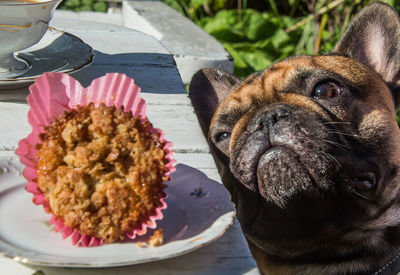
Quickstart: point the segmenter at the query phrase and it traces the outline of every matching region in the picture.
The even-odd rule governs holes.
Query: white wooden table
[[[220,181],[212,159],[208,152],[208,147],[202,135],[173,59],[166,49],[154,38],[127,28],[91,22],[65,19],[55,17],[50,24],[57,29],[66,31],[77,36],[92,47],[95,53],[95,59],[92,65],[72,75],[86,87],[95,78],[110,72],[117,72],[126,74],[135,79],[136,83],[142,87],[142,95],[148,105],[148,115],[155,127],[163,128],[167,139],[173,142],[177,161],[198,169],[205,173],[209,178]],[[43,274],[49,275],[74,274],[216,274],[260,274],[250,254],[237,221],[232,225],[222,237],[215,242],[183,256],[155,262],[116,268],[92,269],[59,268],[24,265],[5,257],[0,257],[0,274],[20,275]],[[0,156],[6,156],[13,155],[19,140],[25,137],[31,130],[27,120],[28,107],[25,100],[28,93],[27,87],[19,89],[0,91]]]

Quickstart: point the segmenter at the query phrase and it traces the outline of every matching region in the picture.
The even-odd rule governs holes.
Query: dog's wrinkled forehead
[[[294,57],[282,61],[271,66],[261,73],[252,75],[235,88],[233,90],[220,105],[214,117],[224,117],[224,110],[229,110],[231,120],[237,120],[232,114],[232,110],[236,110],[237,117],[247,112],[260,107],[275,103],[284,103],[295,106],[303,107],[318,113],[322,116],[326,116],[326,112],[323,107],[311,98],[313,90],[318,84],[327,81],[333,81],[344,85],[349,88],[354,95],[359,100],[380,103],[375,105],[386,109],[390,112],[394,112],[394,102],[390,91],[379,75],[364,65],[352,59],[336,55],[314,56],[313,57],[307,56]],[[340,119],[340,109],[337,110]]]

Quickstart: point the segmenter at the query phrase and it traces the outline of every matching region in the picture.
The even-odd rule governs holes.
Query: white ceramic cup
[[[62,0],[0,0],[0,79],[10,78],[20,76],[30,69],[30,65],[27,61],[16,58],[14,53],[27,48],[39,42],[48,29],[48,25],[53,15],[55,9]]]

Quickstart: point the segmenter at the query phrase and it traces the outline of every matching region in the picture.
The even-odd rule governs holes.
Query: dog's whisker
[[[353,192],[354,193],[359,196],[367,200],[372,201],[372,200],[364,195],[361,194],[354,190],[352,190]]]
[[[345,187],[349,192],[353,193],[358,196],[364,199],[369,201],[373,201],[373,200],[362,194],[361,194],[352,188],[348,187],[350,186],[345,185]],[[351,179],[347,177],[344,178],[349,182],[351,181]]]
[[[336,134],[344,136],[348,136],[356,138],[360,138],[360,136],[355,134],[350,134],[342,132],[334,131],[328,131],[329,134]]]
[[[338,122],[333,121],[331,122],[326,122],[322,123],[325,125],[329,125],[342,124],[351,125],[351,122],[342,122],[336,121]]]
[[[340,168],[341,166],[341,165],[337,159],[335,157],[328,153],[321,151],[319,152],[321,153],[330,159],[336,164],[337,168]]]
[[[349,152],[349,148],[348,148],[344,145],[337,142],[325,139],[323,139],[323,141],[331,144],[342,149],[347,152]]]
[[[353,189],[352,188],[348,188],[349,191],[366,200],[371,201],[373,200],[371,199],[366,196],[362,194],[361,194]]]

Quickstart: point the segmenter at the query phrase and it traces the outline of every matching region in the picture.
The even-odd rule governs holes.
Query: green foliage
[[[107,2],[103,1],[89,0],[64,0],[58,7],[59,9],[70,10],[77,12],[80,11],[90,11],[103,12],[107,12],[107,8],[108,8]]]
[[[249,9],[245,10],[223,10],[219,12],[212,19],[211,17],[203,18],[200,23],[203,29],[218,39],[231,54],[235,63],[235,74],[242,77],[254,72],[262,70],[277,60],[284,58],[295,53],[296,47],[295,46],[301,35],[301,31],[294,31],[288,35],[284,30],[297,21],[287,16],[276,17],[271,13],[266,12],[262,13]]]
[[[350,1],[350,0],[337,1],[319,0],[312,1],[300,0],[289,0],[283,1],[265,0],[260,10],[260,1],[252,0],[165,0],[163,1],[178,11],[184,14],[221,42],[234,59],[235,67],[235,74],[242,78],[251,73],[262,70],[269,65],[290,55],[327,53],[332,49],[354,14],[371,1],[367,0]],[[400,5],[400,0],[388,0],[393,6]],[[246,7],[258,6],[257,10]]]
[[[206,11],[204,10],[204,6],[208,4],[208,0],[164,0],[164,2],[179,12],[185,15],[195,22],[198,23],[200,19],[201,18],[205,16],[206,16]]]

